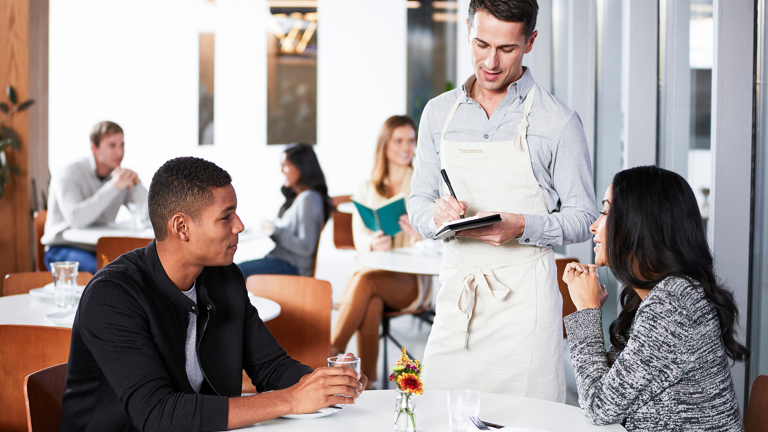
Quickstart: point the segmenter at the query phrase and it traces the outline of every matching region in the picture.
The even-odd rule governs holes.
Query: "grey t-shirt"
[[[199,364],[195,346],[196,340],[197,315],[189,311],[190,317],[187,332],[185,348],[186,355],[185,368],[190,383],[195,392],[199,394],[203,380],[202,371]],[[196,283],[187,291],[181,292],[197,304],[197,299],[195,287]]]

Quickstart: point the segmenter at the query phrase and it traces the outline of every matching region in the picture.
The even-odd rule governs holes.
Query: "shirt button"
[[[484,139],[488,139],[489,137],[489,135],[488,134],[484,134],[483,137]]]
[[[530,240],[529,239],[525,239],[525,242],[528,243],[529,243]]]
[[[212,305],[208,304],[210,305],[207,305],[207,309],[208,311],[212,310]]]
[[[193,305],[191,308],[192,311],[195,311],[196,309]]]

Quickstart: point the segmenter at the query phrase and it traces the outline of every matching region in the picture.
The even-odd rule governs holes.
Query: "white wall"
[[[137,171],[146,186],[158,167],[171,158],[190,154],[214,161],[232,174],[239,199],[239,212],[247,226],[274,215],[283,199],[278,189],[284,180],[279,170],[280,146],[266,146],[266,26],[268,8],[265,0],[216,0],[215,146],[197,146],[198,80],[198,2],[186,0],[145,0],[77,1],[51,0],[50,25],[50,167],[53,174],[68,162],[89,154],[88,134],[95,123],[106,118],[117,122],[126,130],[126,153],[123,165]],[[406,8],[398,2],[375,3],[361,2],[353,8],[341,0],[321,0],[319,4],[318,113],[318,152],[332,195],[353,193],[358,183],[369,175],[378,128],[388,116],[406,112]]]

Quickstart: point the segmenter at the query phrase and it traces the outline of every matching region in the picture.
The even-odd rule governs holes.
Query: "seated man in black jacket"
[[[230,429],[293,413],[308,413],[333,404],[354,403],[368,380],[350,369],[334,368],[312,369],[290,358],[274,339],[247,298],[244,279],[233,258],[243,225],[236,213],[237,199],[228,173],[209,161],[187,157],[169,160],[154,175],[149,190],[149,212],[156,239],[145,248],[125,254],[97,273],[85,289],[74,321],[62,417],[62,431],[204,431]],[[260,393],[241,398],[242,369],[246,371]]]

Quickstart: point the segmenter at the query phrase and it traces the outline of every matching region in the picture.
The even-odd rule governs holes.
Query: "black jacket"
[[[65,394],[63,398],[61,431],[206,431],[227,429],[228,397],[240,396],[243,369],[248,373],[257,389],[263,391],[286,388],[298,382],[301,377],[312,370],[287,356],[266,327],[249,301],[242,274],[235,264],[225,267],[206,267],[196,280],[198,307],[174,286],[161,266],[154,241],[148,247],[125,254],[97,273],[85,289],[73,325]],[[204,381],[200,394],[194,392],[187,378],[185,367],[185,343],[190,311],[197,314],[197,350]]]

